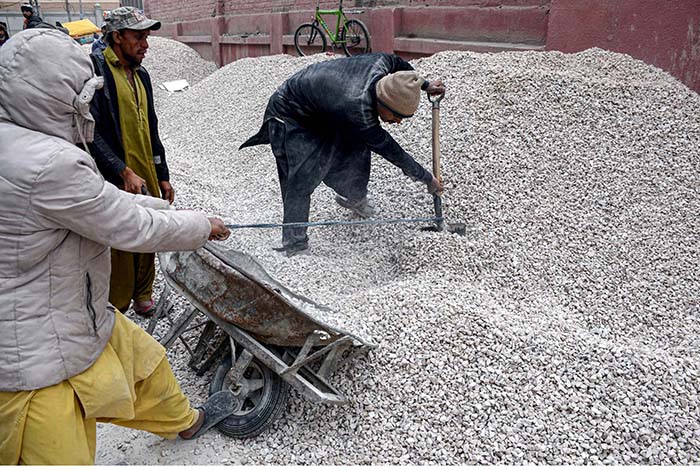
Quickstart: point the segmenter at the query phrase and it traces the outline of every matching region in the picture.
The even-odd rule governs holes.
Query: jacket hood
[[[0,121],[8,121],[23,127],[67,140],[72,143],[76,143],[77,129],[81,113],[79,96],[85,85],[94,75],[92,63],[87,53],[68,36],[59,31],[46,29],[29,29],[16,34],[0,48]]]

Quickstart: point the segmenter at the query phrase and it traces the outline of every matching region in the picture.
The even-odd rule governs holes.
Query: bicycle
[[[317,1],[313,22],[300,25],[296,30],[294,36],[294,44],[298,54],[302,56],[325,51],[327,46],[327,39],[320,28],[324,29],[334,48],[341,46],[346,56],[352,56],[370,52],[371,46],[369,32],[363,22],[357,19],[348,19],[342,7],[343,0],[340,0],[338,9],[332,10],[320,10],[320,0]],[[324,15],[332,15],[336,17],[335,33],[329,27],[322,17]],[[362,11],[347,11],[347,13],[362,13]]]

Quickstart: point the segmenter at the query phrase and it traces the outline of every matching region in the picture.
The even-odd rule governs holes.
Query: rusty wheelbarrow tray
[[[207,243],[204,247],[193,252],[159,253],[159,261],[166,283],[154,315],[146,330],[152,334],[159,320],[167,317],[171,327],[159,341],[168,349],[179,339],[191,355],[190,364],[200,376],[219,360],[219,364],[210,386],[210,394],[228,387],[238,398],[239,404],[237,411],[217,426],[223,433],[233,437],[249,437],[259,434],[283,413],[290,385],[311,402],[343,404],[348,400],[330,384],[330,376],[341,362],[375,347],[372,343],[331,324],[332,311],[305,297],[295,294],[276,281],[249,255]],[[174,290],[187,299],[191,307],[174,320],[171,316],[175,306],[170,295]],[[197,323],[200,312],[206,317],[207,321]]]

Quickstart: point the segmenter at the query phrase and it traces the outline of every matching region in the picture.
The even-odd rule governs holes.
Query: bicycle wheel
[[[297,28],[294,37],[294,45],[299,56],[306,56],[312,54],[324,52],[326,49],[326,39],[323,33],[316,25],[309,23],[304,23]]]
[[[341,33],[341,39],[344,51],[347,56],[354,56],[370,52],[371,46],[369,33],[367,28],[361,21],[354,19],[350,19],[345,23]]]

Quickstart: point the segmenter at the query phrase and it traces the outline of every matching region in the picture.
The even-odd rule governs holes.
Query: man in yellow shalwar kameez
[[[156,197],[162,197],[172,203],[174,199],[174,191],[170,183],[164,149],[158,134],[158,125],[153,103],[153,90],[149,75],[140,65],[148,48],[147,39],[151,30],[160,29],[160,22],[150,20],[133,7],[123,7],[113,11],[107,22],[106,40],[109,45],[104,51],[97,51],[91,56],[99,75],[104,76],[105,86],[94,97],[91,109],[96,121],[95,139],[90,150],[106,180],[133,194],[146,193]],[[119,310],[126,312],[133,298],[135,313],[148,314],[154,309],[154,303],[152,297],[155,274],[154,253],[133,253],[114,249],[112,253],[112,270],[109,301]]]
[[[37,390],[0,393],[0,464],[55,465],[94,464],[96,441],[96,422],[103,422],[151,432],[167,439],[175,439],[181,431],[192,428],[197,423],[200,416],[199,410],[191,408],[188,398],[182,393],[165,356],[165,349],[141,328],[119,312],[115,312],[115,323],[108,343],[96,362],[85,371],[54,385]]]
[[[193,409],[178,385],[160,344],[108,303],[111,246],[124,251],[150,252],[198,249],[209,239],[225,239],[229,233],[221,220],[193,211],[173,211],[166,200],[123,192],[102,178],[91,156],[75,144],[92,141],[94,121],[88,105],[95,90],[103,85],[86,55],[70,37],[56,30],[32,29],[16,34],[4,45],[0,59],[0,233],[0,464],[65,465],[94,463],[97,421],[149,431],[165,438],[195,438],[235,411],[236,399],[228,390],[213,394],[202,406]]]

